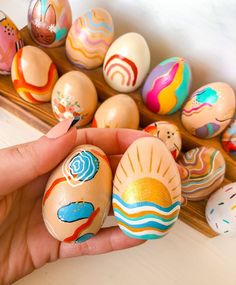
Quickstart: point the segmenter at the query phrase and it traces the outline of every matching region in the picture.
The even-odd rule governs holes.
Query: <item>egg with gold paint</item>
[[[112,174],[108,159],[103,151],[97,147],[90,145],[83,145],[75,148],[71,153],[52,173],[47,183],[42,203],[43,218],[46,226],[50,234],[59,241],[80,243],[94,236],[99,230],[108,214],[110,208],[112,187]]]
[[[223,133],[221,141],[224,149],[235,161],[236,159],[236,121],[235,119],[232,123],[224,133]]]
[[[167,234],[178,218],[181,200],[181,181],[177,166],[171,154],[166,147],[163,142],[153,137],[145,137],[137,140],[129,147],[121,159],[115,174],[113,185],[113,206],[114,214],[122,231],[127,235],[134,238],[143,239],[155,239],[163,237]]]

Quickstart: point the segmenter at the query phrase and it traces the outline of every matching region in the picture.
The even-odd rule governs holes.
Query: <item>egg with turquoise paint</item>
[[[179,110],[187,98],[191,85],[191,69],[189,63],[185,59],[178,57],[173,57],[163,61],[153,69],[149,75],[146,80],[142,91],[142,95],[143,101],[147,108],[153,112],[162,115],[169,115],[174,113]]]
[[[71,153],[52,173],[47,183],[42,203],[43,218],[47,229],[52,236],[59,241],[80,243],[85,241],[94,236],[98,232],[107,216],[110,208],[112,189],[112,173],[107,156],[100,148],[90,145],[82,145],[75,148]]]
[[[221,82],[216,82],[205,85],[193,93],[183,108],[182,113],[181,119],[184,126],[189,133],[195,136],[206,139],[214,137],[221,133],[229,124],[234,116],[235,110],[235,94],[232,88],[228,84]]]
[[[236,160],[236,118],[226,130],[223,134],[221,139],[222,145],[225,151],[235,160]]]
[[[181,181],[177,166],[171,154],[163,142],[153,137],[145,137],[136,140],[127,150],[121,159],[116,171],[113,184],[113,206],[114,214],[119,226],[124,233],[132,238],[141,239],[157,239],[166,235],[170,230],[177,220],[179,215],[181,200]]]

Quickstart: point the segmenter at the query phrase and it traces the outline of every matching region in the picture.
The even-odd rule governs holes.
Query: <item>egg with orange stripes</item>
[[[177,166],[171,154],[163,142],[153,137],[145,137],[137,140],[129,147],[123,156],[119,164],[114,178],[113,187],[113,206],[114,214],[122,231],[127,235],[134,238],[143,239],[157,239],[166,235],[175,223],[178,218],[181,201],[181,181]]]
[[[50,58],[45,52],[38,48],[33,46],[25,46],[16,53],[13,60],[11,71],[12,81],[17,92],[21,98],[30,103],[42,103],[50,101],[53,88],[58,78],[58,73],[55,65]]]
[[[47,229],[54,238],[60,241],[81,243],[91,238],[98,232],[109,212],[111,202],[112,186],[112,173],[107,156],[101,149],[92,145],[82,145],[75,148],[71,153],[52,173],[47,183],[42,202],[42,206],[43,218]]]
[[[113,40],[114,34],[114,27],[112,18],[108,11],[104,9],[100,8],[93,8],[77,19],[73,24],[68,34],[66,41],[66,54],[69,60],[75,65],[82,68],[91,69],[99,67],[103,63],[105,55],[107,51]]]

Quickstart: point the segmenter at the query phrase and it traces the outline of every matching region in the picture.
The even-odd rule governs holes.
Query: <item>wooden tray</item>
[[[215,147],[221,151],[226,161],[227,166],[226,169],[226,175],[227,179],[225,179],[224,184],[226,184],[236,180],[236,163],[222,148],[219,137],[207,140],[197,138],[189,134],[182,125],[180,119],[180,113],[178,112],[170,116],[161,116],[153,113],[147,109],[143,103],[139,92],[140,91],[128,94],[136,101],[140,112],[141,120],[141,126],[145,126],[155,121],[162,120],[166,120],[174,122],[179,127],[182,138],[184,151],[199,146],[207,145]],[[94,70],[81,70],[71,64],[65,56],[64,47],[63,47],[49,49],[45,48],[40,48],[43,50],[49,55],[57,66],[60,75],[72,70],[80,70],[89,76],[92,80],[97,90],[100,102],[118,93],[112,89],[105,83],[102,72],[102,68]],[[0,93],[30,112],[38,118],[51,125],[55,125],[57,122],[52,112],[50,103],[48,103],[37,105],[30,104],[22,100],[17,94],[12,84],[10,77],[0,76]],[[182,207],[180,215],[180,219],[189,225],[207,236],[212,237],[217,235],[209,228],[205,218],[205,207],[206,201],[199,202],[188,202],[187,206]],[[36,45],[32,40],[28,32],[27,26],[21,32],[26,45]]]

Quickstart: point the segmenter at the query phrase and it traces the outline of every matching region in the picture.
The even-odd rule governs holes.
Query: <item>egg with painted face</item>
[[[20,97],[26,101],[34,104],[47,102],[51,100],[52,91],[55,84],[58,78],[57,70],[55,65],[50,58],[45,52],[38,48],[33,46],[25,46],[16,53],[13,60],[11,71],[12,81],[16,90]]]
[[[184,102],[187,98],[191,85],[191,69],[189,63],[185,59],[178,57],[173,57],[163,61],[153,69],[147,78],[144,85],[142,92],[142,96],[144,103],[152,112],[157,113],[163,115],[169,115],[174,113],[180,109]]]
[[[141,85],[149,70],[150,64],[150,51],[145,39],[139,34],[135,33],[128,33],[123,35],[114,41],[110,47],[105,57],[103,68],[104,77],[109,86],[116,90],[120,92],[131,92],[137,89]]]
[[[224,149],[235,161],[236,159],[236,118],[224,133],[223,133],[221,141]]]
[[[62,76],[57,82],[53,90],[51,103],[52,105],[52,109],[56,118],[60,121],[71,118],[75,118],[77,121],[76,126],[83,126],[89,123],[92,119],[97,106],[97,93],[94,85],[88,76],[81,72],[77,71],[70,71]]]
[[[4,12],[0,10],[0,74],[3,75],[9,75],[11,72],[11,67],[13,59],[15,54],[19,49],[23,47],[24,44],[19,31],[15,25],[11,20]]]
[[[111,97],[102,103],[96,112],[93,120],[92,127],[103,128],[119,128],[138,129],[139,125],[139,111],[137,106],[134,100],[129,96],[124,94],[120,94]]]
[[[47,183],[42,203],[43,218],[46,226],[50,234],[59,241],[80,243],[94,236],[101,227],[109,211],[111,202],[112,182],[112,174],[108,159],[103,151],[97,147],[90,145],[83,145],[75,148],[71,153],[52,173]]]
[[[171,154],[162,141],[152,137],[145,137],[137,140],[129,147],[121,159],[116,172],[113,184],[113,206],[114,214],[122,231],[127,235],[134,238],[143,239],[155,239],[163,237],[167,234],[178,218],[180,208],[181,196],[181,185],[180,176],[175,162]]]
[[[72,14],[70,5],[68,0],[31,0],[29,7],[28,14],[28,28],[30,32],[32,39],[38,44],[45,47],[56,47],[62,45],[65,41],[68,32],[71,26],[72,22]]]
[[[224,186],[215,192],[209,199],[206,206],[206,218],[209,225],[215,232],[227,236],[236,236],[236,182],[229,184]]]
[[[113,40],[114,34],[114,27],[112,18],[108,11],[104,9],[98,8],[93,8],[77,19],[73,24],[68,34],[66,41],[66,54],[69,60],[75,65],[82,68],[91,69],[99,67],[103,62],[107,51]]]
[[[178,156],[181,150],[182,146],[182,141],[179,129],[176,125],[170,122],[166,121],[159,121],[151,124],[144,128],[144,131],[157,138],[164,142],[168,149],[171,153],[175,160]]]
[[[182,177],[182,195],[189,200],[196,201],[205,199],[220,186],[224,179],[226,166],[224,158],[219,150],[212,147],[199,147],[191,150],[185,153],[178,161],[181,166],[185,168],[185,177]]]
[[[182,113],[182,122],[185,128],[192,134],[198,137],[203,138],[209,138],[214,137],[221,133],[225,129],[232,119],[235,112],[235,95],[233,90],[228,84],[221,82],[214,83],[208,84],[200,88],[194,92],[183,108]]]

